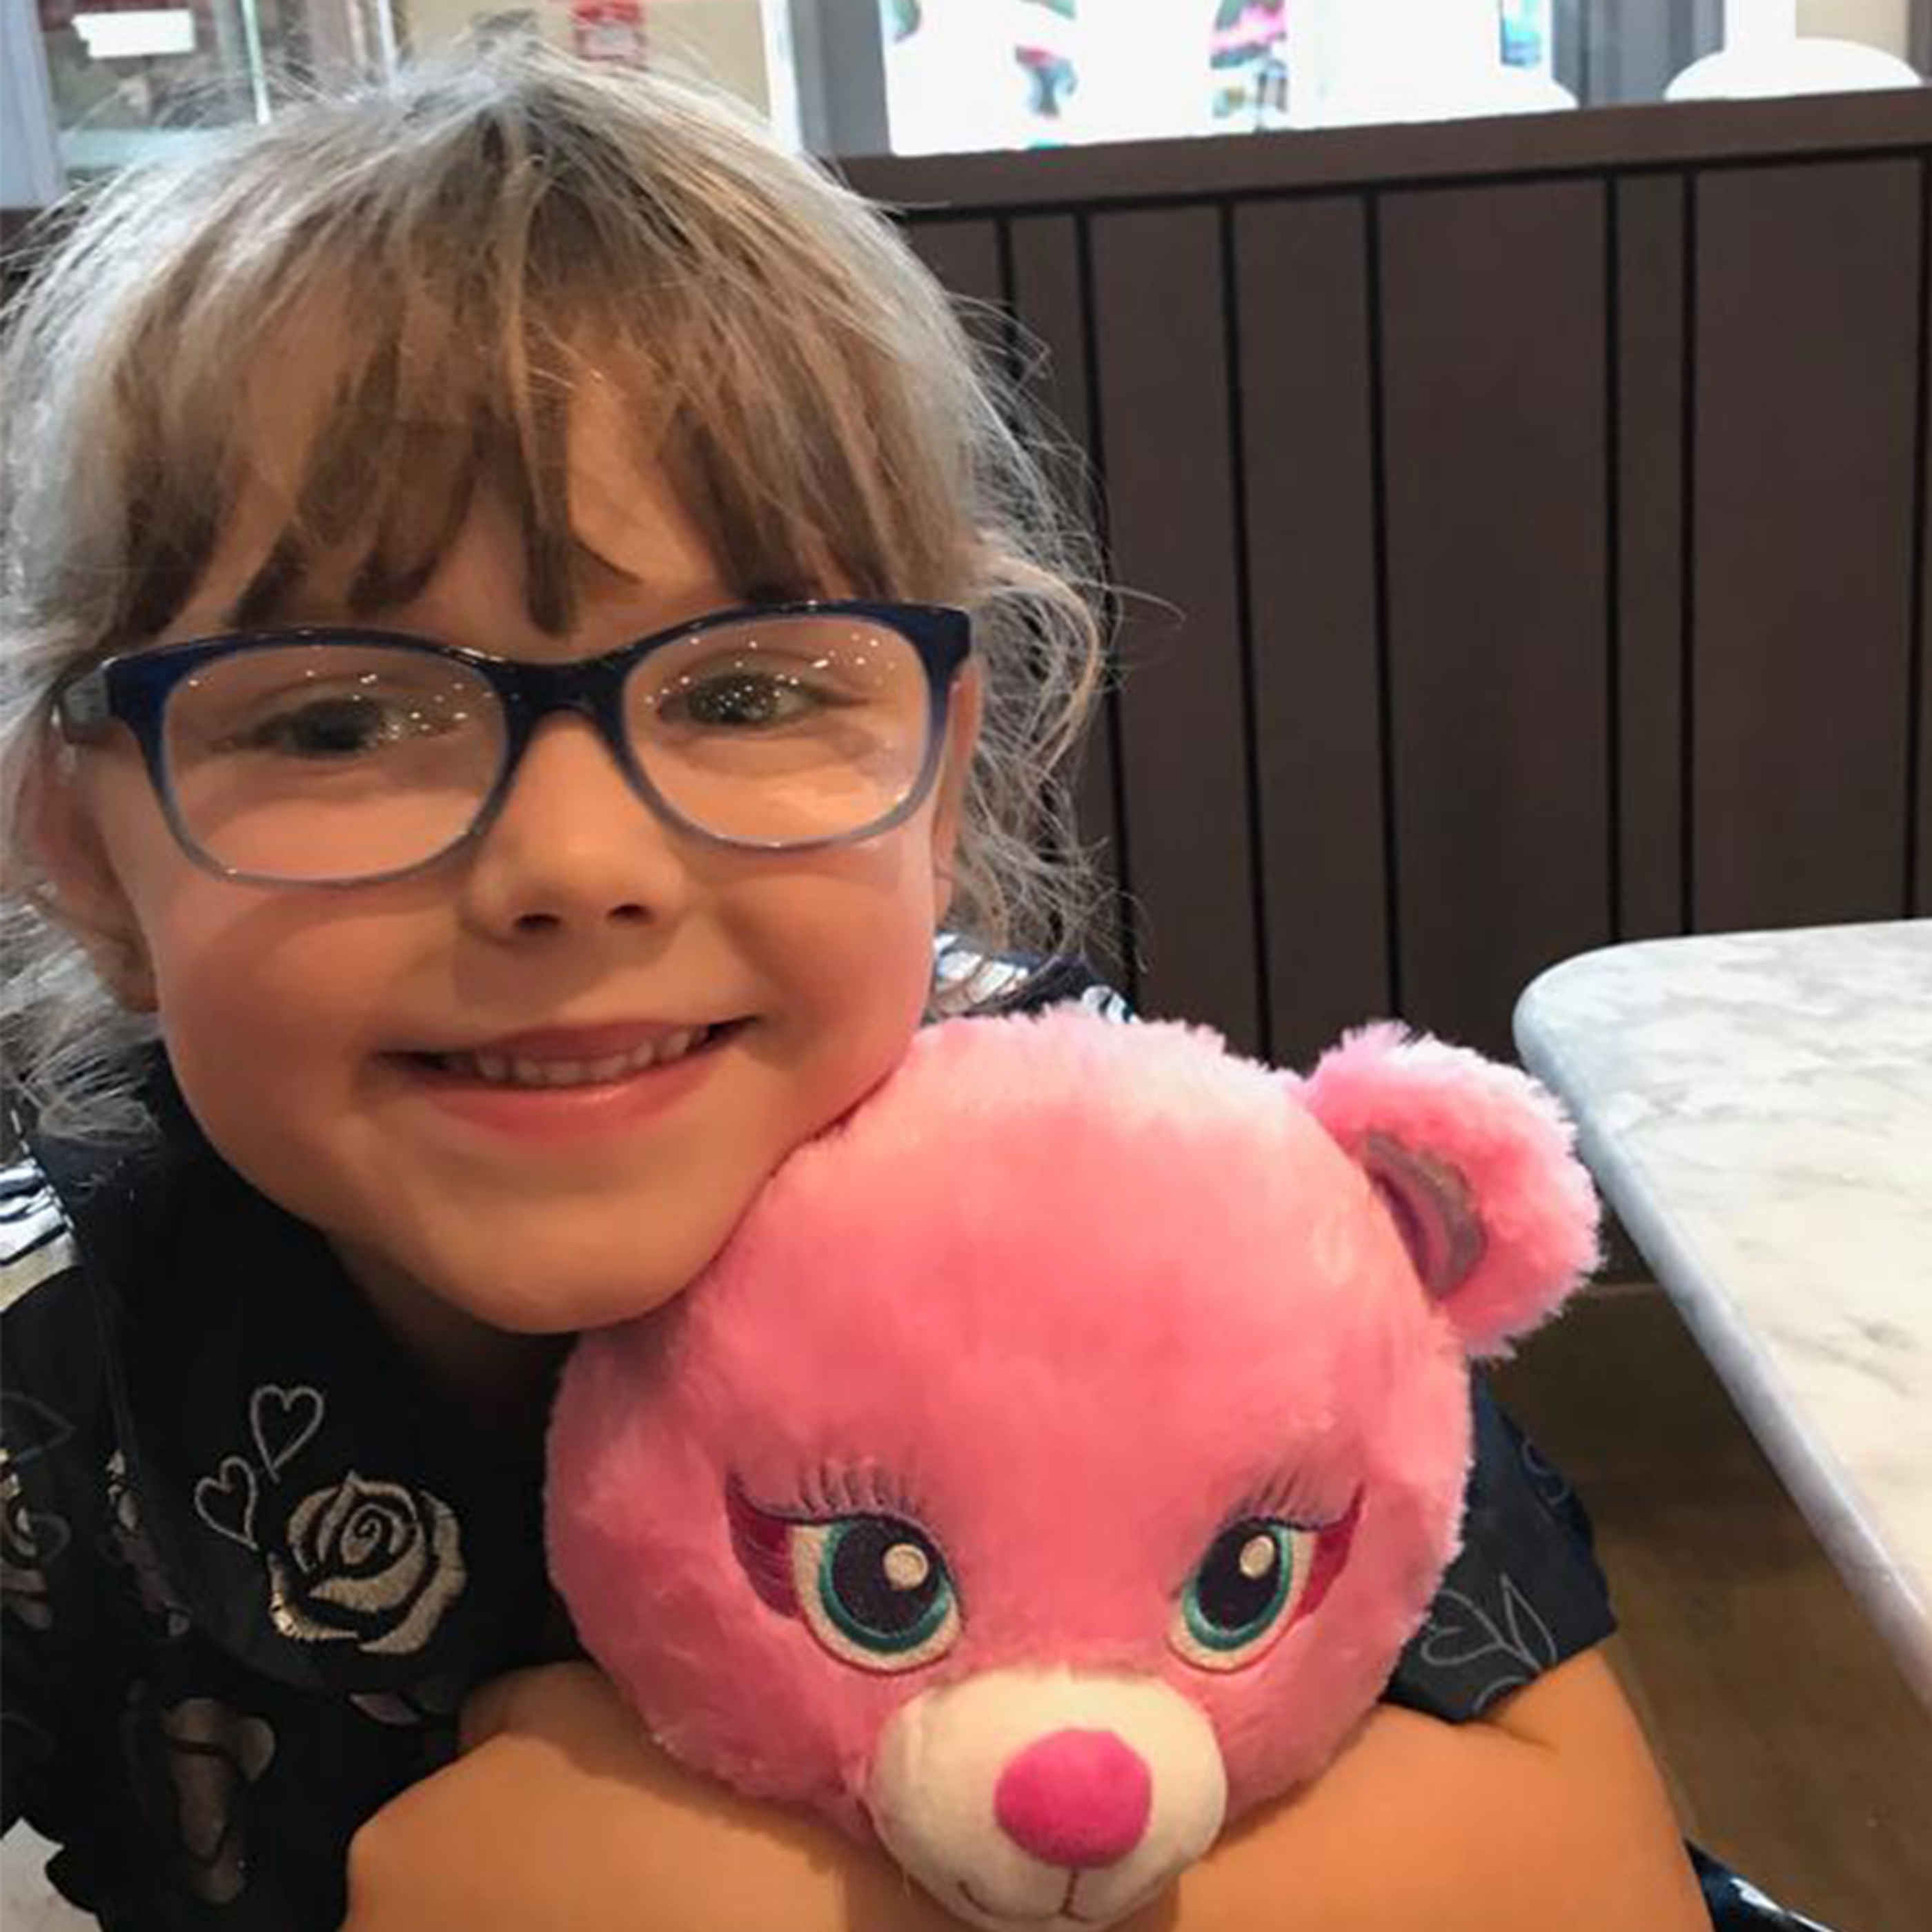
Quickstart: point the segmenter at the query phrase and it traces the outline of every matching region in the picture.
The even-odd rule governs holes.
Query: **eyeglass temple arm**
[[[112,720],[105,666],[96,666],[56,689],[52,714],[63,736],[70,742],[91,742],[104,736]]]

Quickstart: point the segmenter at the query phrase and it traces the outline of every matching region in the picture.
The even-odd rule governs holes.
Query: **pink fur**
[[[1510,1338],[1526,1330],[1583,1280],[1598,1262],[1595,1198],[1588,1174],[1574,1156],[1574,1132],[1554,1099],[1527,1076],[1465,1049],[1432,1040],[1410,1040],[1399,1027],[1386,1024],[1358,1030],[1324,1057],[1301,1090],[1304,1102],[1347,1154],[1358,1157],[1366,1138],[1379,1132],[1450,1166],[1480,1204],[1484,1253],[1474,1270],[1445,1300],[1449,1316],[1473,1358],[1508,1358]]]
[[[1555,1108],[1522,1076],[1387,1028],[1354,1035],[1304,1083],[1232,1056],[1212,1034],[1175,1025],[1120,1025],[1067,1009],[1037,1017],[960,1022],[928,1030],[884,1089],[779,1171],[705,1276],[659,1315],[585,1339],[568,1368],[550,1439],[550,1558],[584,1640],[669,1750],[752,1792],[812,1804],[854,1832],[866,1829],[862,1796],[881,1725],[915,1691],[1022,1661],[1151,1676],[1175,1688],[1208,1716],[1226,1765],[1229,1816],[1314,1774],[1375,1700],[1455,1550],[1470,1442],[1465,1354],[1492,1352],[1554,1310],[1594,1252],[1594,1204]],[[724,1498],[734,1478],[754,1504],[783,1513],[868,1504],[915,1522],[941,1547],[958,1586],[963,1629],[948,1655],[899,1676],[853,1667],[754,1592],[734,1552]],[[1169,1645],[1175,1594],[1219,1529],[1284,1484],[1300,1517],[1337,1516],[1360,1498],[1352,1546],[1319,1606],[1245,1670],[1204,1671]],[[1454,1166],[1484,1225],[1481,1259],[1453,1292],[1431,1300],[1376,1189],[1350,1156],[1374,1132]]]

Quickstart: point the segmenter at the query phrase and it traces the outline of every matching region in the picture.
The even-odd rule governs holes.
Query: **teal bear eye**
[[[1170,1640],[1178,1654],[1202,1668],[1220,1671],[1238,1670],[1256,1660],[1288,1623],[1306,1586],[1317,1533],[1278,1520],[1248,1517],[1222,1530],[1184,1587],[1177,1606]]]
[[[796,1597],[809,1628],[828,1652],[863,1669],[889,1672],[907,1671],[934,1660],[952,1647],[961,1627],[957,1594],[944,1556],[934,1541],[917,1527],[896,1518],[870,1514],[791,1526],[791,1555]]]

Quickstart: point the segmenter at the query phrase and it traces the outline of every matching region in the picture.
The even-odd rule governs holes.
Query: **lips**
[[[675,1064],[736,1030],[743,1022],[676,1025],[662,1022],[622,1023],[592,1028],[545,1030],[503,1036],[473,1048],[413,1052],[405,1056],[418,1066],[454,1080],[498,1088],[544,1090],[595,1086],[618,1082]]]
[[[585,1085],[618,1079],[678,1060],[712,1037],[712,1028],[680,1029],[656,1040],[648,1040],[629,1050],[591,1058],[546,1058],[526,1054],[484,1052],[436,1056],[436,1064],[442,1071],[497,1085],[546,1088]]]

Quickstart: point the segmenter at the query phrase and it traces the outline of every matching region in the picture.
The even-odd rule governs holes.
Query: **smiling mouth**
[[[627,1052],[580,1058],[478,1051],[446,1053],[407,1052],[394,1056],[417,1071],[448,1084],[534,1091],[613,1085],[717,1049],[751,1024],[748,1018],[675,1030],[640,1042]]]
[[[1064,1922],[1076,1924],[1100,1924],[1100,1920],[1074,1910],[1072,1900],[1081,1875],[1076,1872],[1069,1875],[1065,1893],[1058,1905],[1043,1912],[1024,1912],[1004,1909],[978,1897],[965,1880],[956,1881],[957,1890],[967,1903],[979,1912],[1016,1924],[1049,1924]],[[1165,1877],[1123,1904],[1110,1910],[1106,1916],[1109,1922],[1131,1914],[1150,1902],[1167,1882]]]
[[[979,1912],[1017,1924],[1048,1924],[1070,1915],[1066,1909],[1069,1906],[1077,1877],[1070,1877],[1066,1892],[1060,1904],[1043,1912],[1023,1912],[1003,1909],[979,1898],[966,1880],[957,1881],[957,1889],[967,1903]]]

